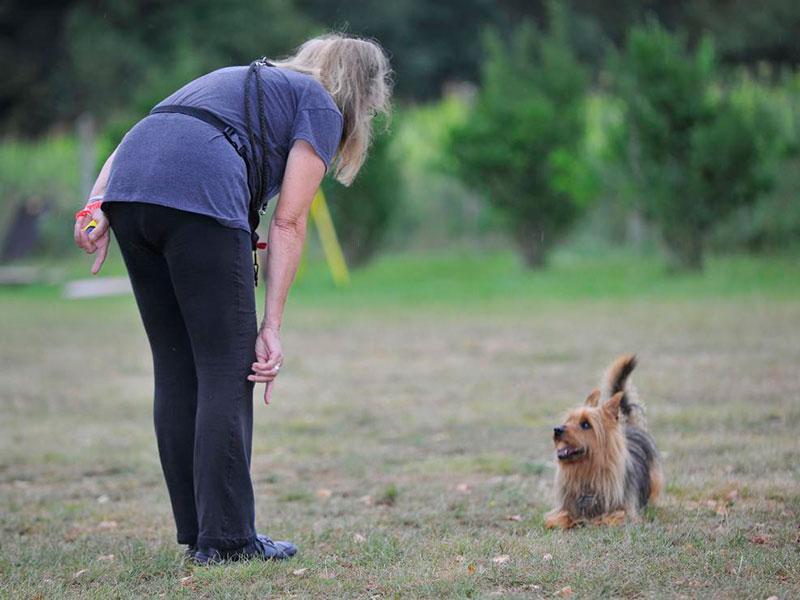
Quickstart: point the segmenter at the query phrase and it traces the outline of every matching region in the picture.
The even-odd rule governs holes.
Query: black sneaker
[[[227,560],[231,561],[252,559],[271,560],[282,560],[287,559],[295,555],[297,551],[296,546],[290,542],[282,541],[272,541],[269,537],[262,535],[257,535],[256,539],[241,548],[230,550],[198,547],[194,554],[194,561],[200,565],[217,564]]]

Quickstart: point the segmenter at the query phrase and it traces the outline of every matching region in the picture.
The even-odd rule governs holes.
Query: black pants
[[[231,549],[249,543],[255,537],[253,489],[249,472],[252,442],[253,410],[253,384],[246,379],[256,355],[254,349],[257,330],[250,236],[246,231],[224,227],[211,217],[146,203],[112,202],[102,204],[125,261],[152,352],[155,378],[154,419],[159,453],[177,527],[178,543]]]

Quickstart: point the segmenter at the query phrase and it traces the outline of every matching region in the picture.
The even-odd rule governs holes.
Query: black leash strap
[[[235,129],[211,112],[201,108],[177,105],[166,105],[155,107],[149,114],[168,113],[179,113],[199,119],[219,130],[245,162],[250,196],[248,207],[248,221],[251,232],[255,286],[258,285],[259,268],[257,258],[257,251],[259,247],[257,230],[261,217],[266,211],[268,201],[269,175],[267,133],[268,133],[262,80],[259,73],[262,66],[273,66],[265,57],[250,64],[245,79],[243,94],[244,100],[244,118],[247,130],[247,138],[252,156],[248,154],[246,144],[240,143]],[[255,91],[258,122],[258,135],[256,135],[251,119],[251,87]],[[256,152],[257,142],[261,152],[261,161]]]
[[[268,201],[269,173],[267,133],[268,135],[263,88],[263,82],[260,76],[260,67],[265,66],[273,66],[265,57],[251,63],[247,72],[244,85],[244,119],[248,129],[247,133],[254,160],[254,168],[252,174],[253,183],[251,187],[251,197],[248,216],[251,232],[253,248],[254,275],[257,286],[259,268],[257,260],[258,235],[257,230],[261,215],[265,214]],[[251,88],[256,96],[259,135],[256,136],[251,118]],[[256,140],[260,141],[261,160],[256,160]]]
[[[164,105],[156,107],[151,110],[150,114],[167,113],[178,113],[193,117],[205,122],[219,130],[240,156],[248,163],[247,151],[245,147],[236,141],[236,132],[233,127],[227,124],[208,110],[192,107],[176,105]]]
[[[254,155],[258,142],[260,146],[262,160],[257,162],[254,171],[254,183],[253,212],[258,216],[265,212],[268,198],[264,198],[268,192],[269,178],[267,127],[263,88],[263,82],[259,74],[260,67],[272,65],[263,58],[254,62],[249,66],[244,85],[244,119],[248,128],[248,140]],[[251,113],[252,109],[252,93],[256,94],[256,103],[258,131],[257,136],[252,123]]]

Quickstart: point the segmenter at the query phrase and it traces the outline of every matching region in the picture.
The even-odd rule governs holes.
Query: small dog
[[[635,355],[624,355],[615,360],[606,373],[605,384],[608,399],[601,403],[601,390],[596,388],[586,399],[585,405],[570,412],[562,425],[555,427],[553,437],[556,450],[557,474],[557,508],[546,515],[545,524],[548,528],[569,528],[582,523],[620,525],[627,517],[636,521],[649,501],[654,501],[663,488],[664,480],[658,452],[653,439],[647,430],[642,407],[635,402],[635,391],[627,381],[636,364]]]

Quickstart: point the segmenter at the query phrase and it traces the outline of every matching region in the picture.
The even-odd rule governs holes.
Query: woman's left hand
[[[257,361],[252,364],[253,373],[247,377],[249,381],[267,384],[264,395],[265,404],[269,404],[275,379],[280,371],[283,359],[282,349],[278,330],[263,326],[256,339],[255,350]]]

